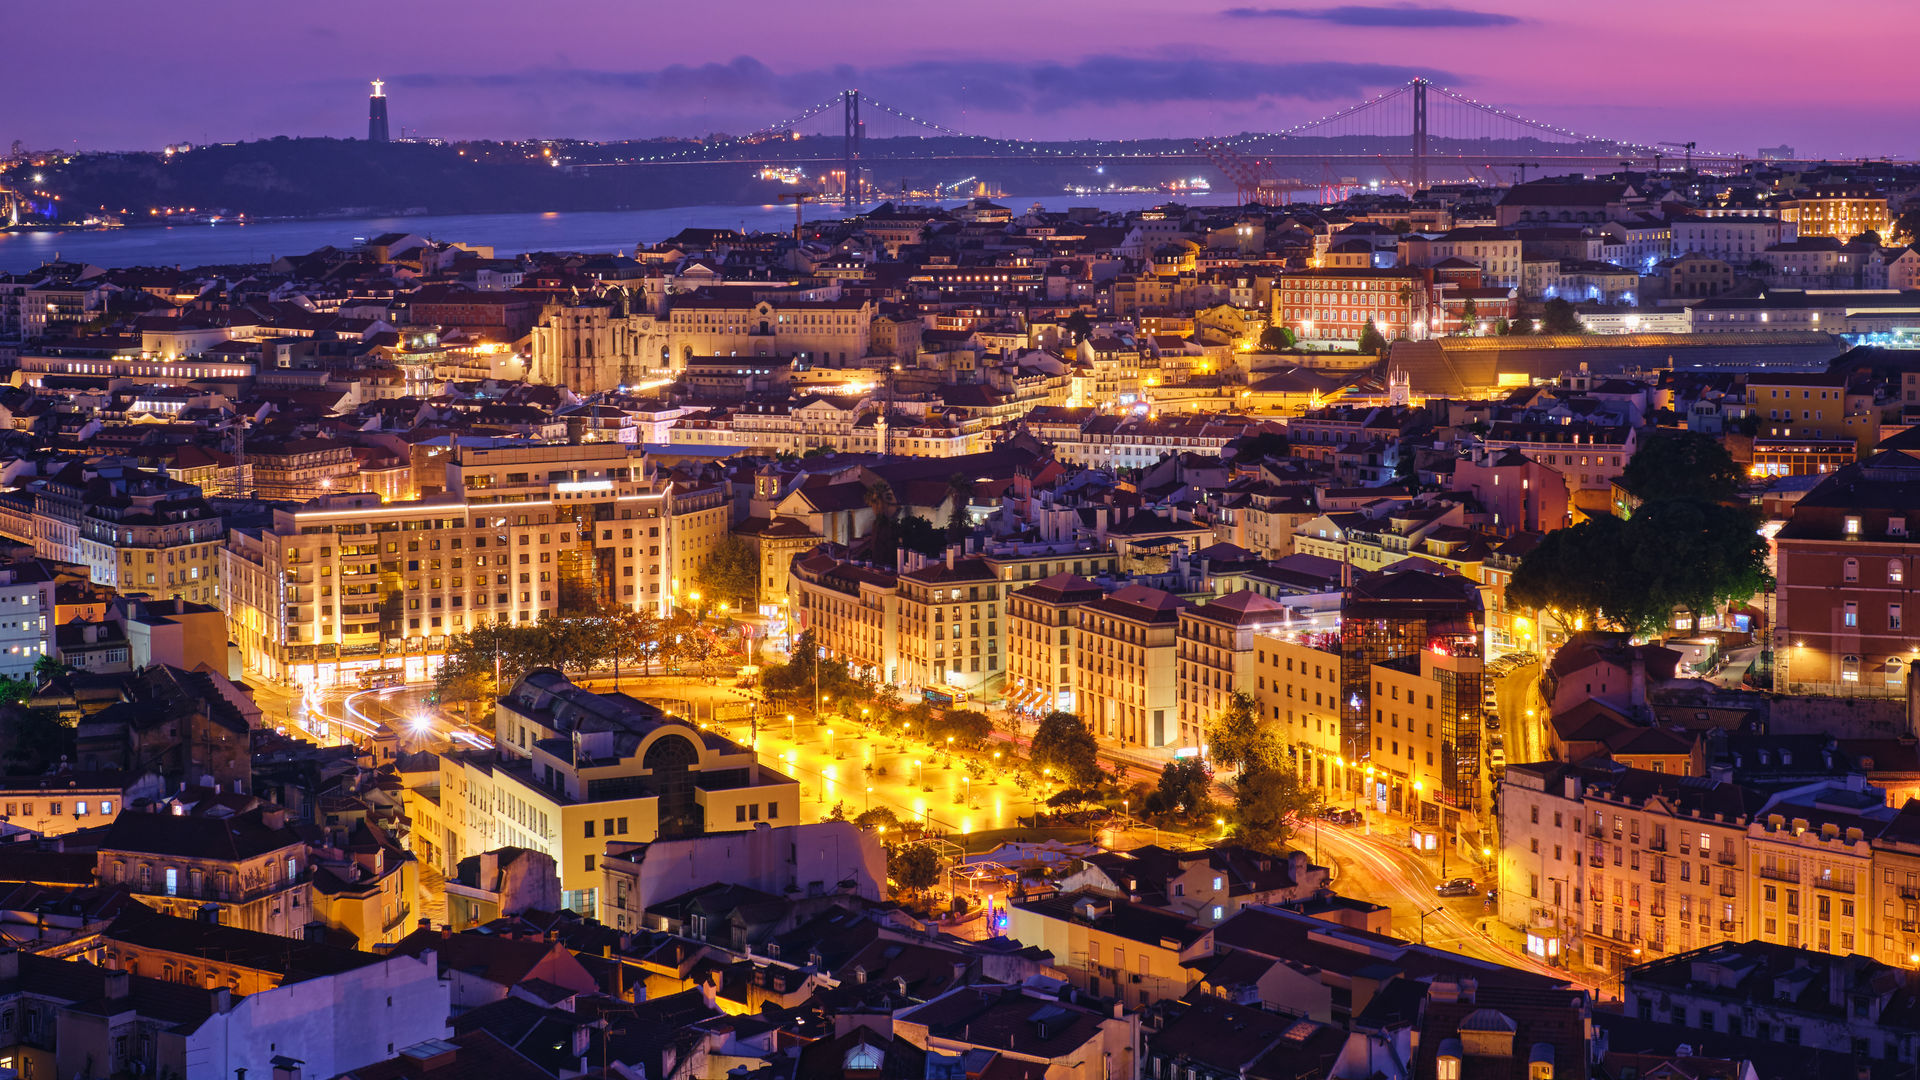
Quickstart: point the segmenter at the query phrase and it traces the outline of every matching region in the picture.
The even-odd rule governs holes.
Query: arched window
[[[1887,569],[1887,579],[1890,584],[1902,584],[1904,579],[1904,569],[1901,560],[1896,558],[1888,560]]]

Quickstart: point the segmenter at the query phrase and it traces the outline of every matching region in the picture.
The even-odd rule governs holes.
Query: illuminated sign
[[[564,493],[594,491],[611,491],[614,487],[613,480],[593,480],[591,481],[574,481],[555,483],[553,487],[555,491]]]

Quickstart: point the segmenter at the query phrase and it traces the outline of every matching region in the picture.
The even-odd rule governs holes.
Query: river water
[[[671,236],[687,226],[775,231],[792,227],[792,206],[769,204],[745,206],[693,206],[632,211],[519,213],[390,217],[201,225],[143,226],[106,230],[0,232],[0,272],[27,271],[54,257],[106,267],[263,263],[280,256],[303,254],[329,244],[342,248],[387,232],[415,233],[438,240],[493,246],[499,258],[530,251],[627,252]],[[1074,194],[1010,194],[994,200],[1020,214],[1036,202],[1052,210],[1089,206],[1110,210],[1147,209],[1174,197],[1158,194]],[[837,217],[834,207],[807,205],[808,220]]]

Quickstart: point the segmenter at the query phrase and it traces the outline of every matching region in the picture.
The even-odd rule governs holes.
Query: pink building
[[[1473,459],[1457,462],[1450,490],[1473,495],[1490,516],[1494,531],[1506,535],[1521,531],[1548,532],[1568,525],[1570,494],[1566,478],[1561,472],[1529,457],[1516,448],[1481,453]]]

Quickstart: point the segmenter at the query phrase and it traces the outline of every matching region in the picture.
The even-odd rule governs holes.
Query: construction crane
[[[796,246],[802,245],[803,224],[803,205],[816,197],[812,191],[795,191],[793,192],[782,192],[777,195],[777,201],[781,203],[792,202],[795,206],[796,215],[794,231],[794,237]]]
[[[1685,171],[1692,172],[1691,155],[1697,145],[1696,141],[1678,142],[1662,141],[1655,145],[1684,149],[1685,153]]]
[[[1295,179],[1277,177],[1270,162],[1246,159],[1220,140],[1207,140],[1194,143],[1236,188],[1240,205],[1283,205],[1289,192],[1309,189],[1314,185]]]
[[[1524,185],[1526,172],[1528,169],[1540,167],[1538,163],[1508,162],[1510,163],[1499,163],[1505,167],[1515,168],[1517,172],[1516,185]],[[1496,167],[1491,163],[1487,167],[1491,169]]]

